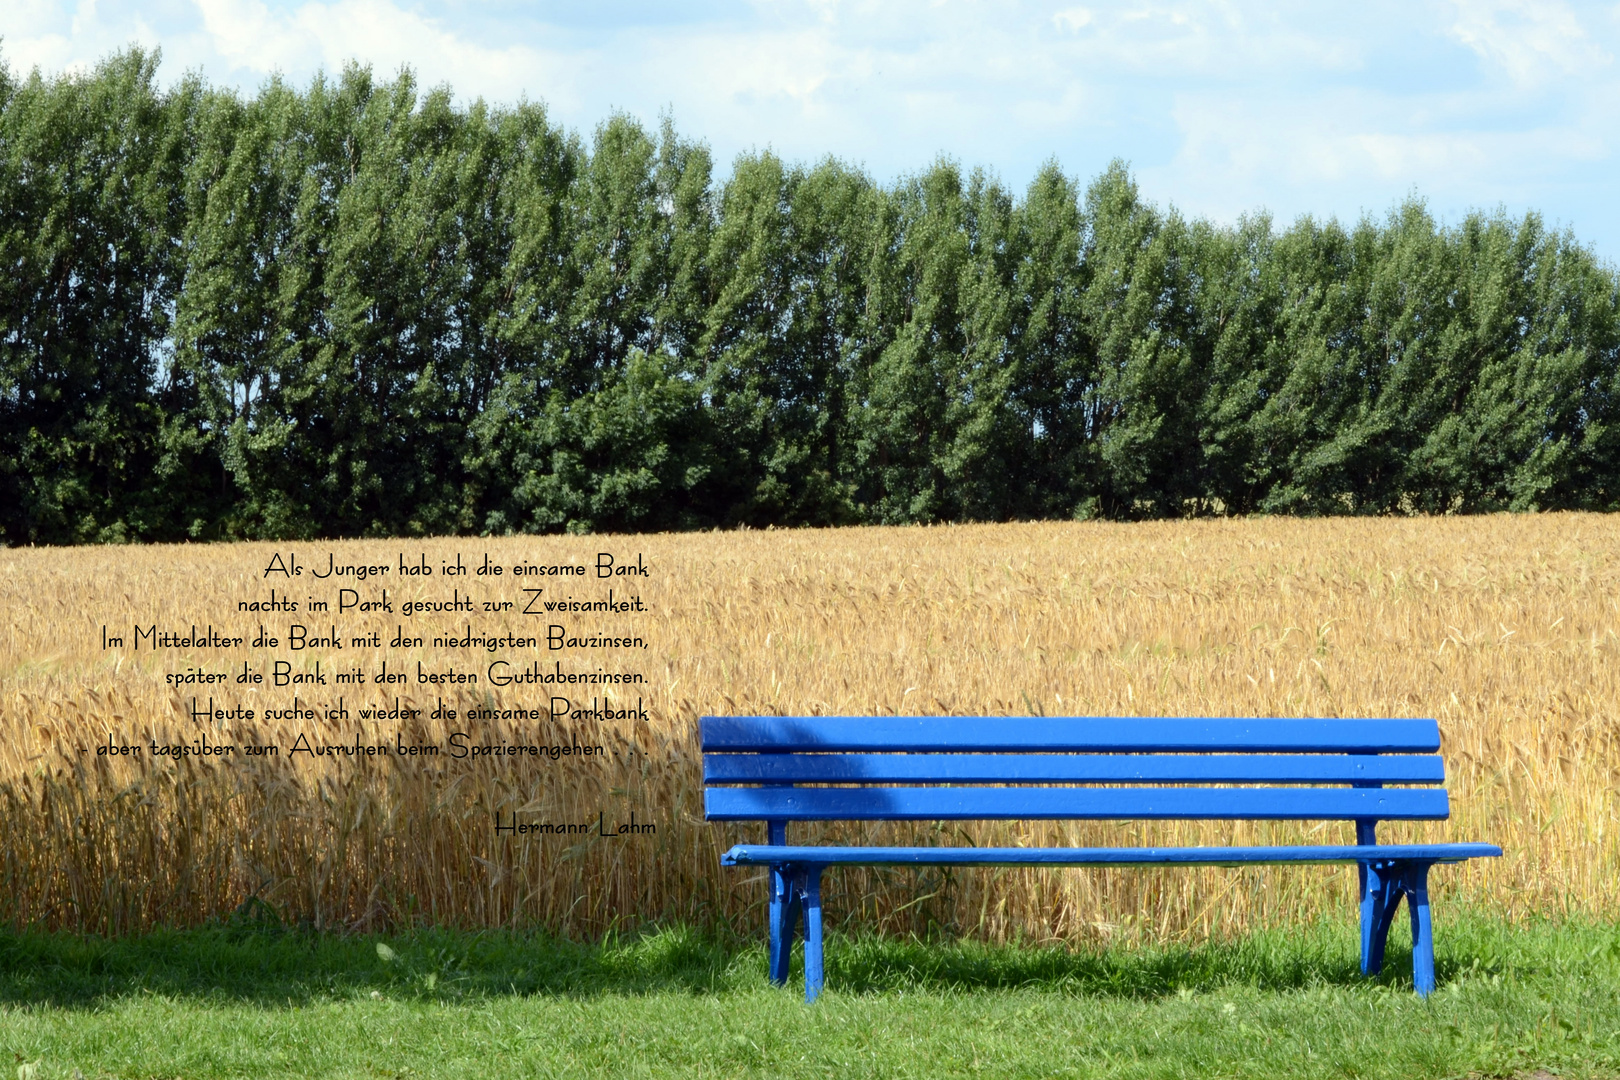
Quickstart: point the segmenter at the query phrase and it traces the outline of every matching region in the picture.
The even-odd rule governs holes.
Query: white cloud
[[[1081,7],[1077,7],[1059,11],[1052,16],[1052,24],[1061,31],[1075,32],[1091,24],[1094,18],[1093,13],[1088,9]]]
[[[285,67],[288,55],[297,55],[301,61],[315,42],[290,28],[284,19],[273,19],[267,7],[255,0],[196,0],[204,30],[221,56],[234,65],[265,73]]]
[[[511,100],[525,94],[572,102],[570,84],[579,74],[583,60],[521,43],[492,46],[473,41],[440,22],[386,0],[336,0],[330,3],[308,2],[294,8],[273,10],[260,0],[194,0],[211,50],[236,68],[265,75],[276,71],[303,78],[320,68],[332,73],[357,58],[387,76],[404,67],[414,68],[427,83],[447,83],[463,97],[481,96]],[[540,94],[529,88],[538,82]]]
[[[1458,16],[1451,30],[1457,39],[1506,73],[1515,83],[1533,88],[1560,76],[1579,76],[1610,65],[1611,56],[1590,39],[1573,10],[1558,0],[1457,0]]]

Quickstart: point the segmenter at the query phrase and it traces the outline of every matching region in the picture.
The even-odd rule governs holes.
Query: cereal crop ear
[[[748,936],[765,920],[765,885],[719,865],[731,844],[764,840],[763,827],[704,823],[700,714],[869,715],[1123,716],[1434,717],[1441,727],[1451,820],[1387,826],[1389,843],[1475,839],[1502,845],[1507,857],[1445,875],[1445,904],[1607,919],[1620,907],[1611,836],[1620,757],[1613,601],[1620,576],[1620,516],[1562,515],[1052,523],[909,528],[410,541],[435,567],[461,553],[472,563],[593,564],[602,543],[643,554],[659,573],[635,588],[652,613],[634,625],[648,648],[570,651],[541,666],[570,675],[637,673],[645,682],[584,693],[645,706],[645,720],[502,718],[546,705],[550,693],[486,684],[418,695],[417,686],[329,688],[318,719],[266,716],[292,702],[268,690],[231,695],[258,715],[199,724],[189,713],[195,693],[164,682],[186,663],[101,646],[100,628],[206,623],[254,632],[237,604],[264,595],[265,548],[234,546],[7,549],[0,561],[0,847],[0,923],[112,935],[228,920],[237,934],[310,926],[368,936],[429,925],[519,929],[597,940],[617,926],[628,940],[649,921]],[[1229,871],[1027,870],[932,876],[864,868],[827,875],[826,906],[882,933],[956,933],[994,941],[1199,940],[1350,918],[1355,872],[1320,867]],[[1354,842],[1349,824],[1035,822],[805,826],[792,834],[804,843],[1147,846]],[[423,615],[414,621],[424,668],[486,671],[481,653],[432,643],[465,627]],[[344,648],[343,658],[370,673],[418,661],[386,647]],[[594,751],[457,758],[447,749],[458,731],[470,745]],[[313,664],[301,653],[268,647],[217,665]],[[353,747],[357,738],[388,753],[337,757],[292,752],[297,741]],[[384,613],[346,619],[344,634],[392,636],[396,621]],[[399,541],[355,541],[355,561],[398,563]],[[535,633],[516,612],[474,624],[482,633]],[[495,832],[496,817],[573,830],[517,836]],[[158,753],[202,740],[239,748],[229,757]],[[435,756],[403,756],[399,746],[447,748]],[[632,816],[657,832],[617,835]],[[344,695],[349,718],[326,719]]]

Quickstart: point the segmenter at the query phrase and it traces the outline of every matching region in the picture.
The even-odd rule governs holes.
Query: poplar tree
[[[1418,199],[1349,224],[1305,218],[1283,228],[1261,213],[1221,226],[1148,203],[1120,161],[1084,185],[1046,164],[1023,192],[945,159],[889,185],[834,159],[804,167],[765,152],[741,155],[719,179],[707,148],[674,129],[613,115],[584,140],[554,124],[539,103],[492,106],[353,66],[297,89],[276,78],[245,96],[189,77],[166,89],[156,85],[157,56],[132,49],[82,74],[18,78],[0,64],[0,455],[0,537],[7,543],[490,533],[1223,514],[1462,513],[1620,506],[1620,277],[1571,234],[1497,212],[1443,226]]]

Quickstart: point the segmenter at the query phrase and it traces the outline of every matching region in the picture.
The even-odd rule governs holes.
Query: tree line
[[[155,55],[130,50],[78,75],[0,74],[0,535],[7,544],[575,531],[1256,513],[1319,514],[1614,508],[1620,500],[1620,294],[1615,269],[1538,217],[1477,213],[1443,226],[1415,199],[1350,226],[1304,218],[1283,229],[1261,214],[1223,226],[1152,205],[1118,162],[1083,186],[1048,164],[1022,192],[945,160],[887,186],[837,159],[797,166],[765,151],[741,156],[722,180],[702,143],[616,115],[585,139],[552,122],[540,103],[457,105],[450,92],[352,67],[300,89],[274,79],[251,97],[191,77],[160,87]]]

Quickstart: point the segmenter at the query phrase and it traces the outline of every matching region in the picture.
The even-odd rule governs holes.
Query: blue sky
[[[1443,219],[1454,222],[1471,208],[1539,211],[1613,262],[1620,262],[1620,2],[1580,4],[1546,0],[1367,0],[1361,3],[1150,2],[1016,3],[721,0],[713,4],[417,0],[4,0],[0,5],[0,53],[14,70],[80,68],[131,42],[162,47],[165,78],[190,70],[251,92],[276,70],[298,84],[355,58],[388,75],[409,64],[425,84],[449,84],[461,100],[544,100],[554,119],[586,134],[614,109],[653,121],[668,109],[683,133],[709,143],[723,167],[740,152],[766,147],[799,162],[835,154],[887,182],[945,156],[990,170],[1018,190],[1048,158],[1087,179],[1117,156],[1128,161],[1150,199],[1223,222],[1262,208],[1283,224],[1302,214],[1351,220],[1416,193]]]

